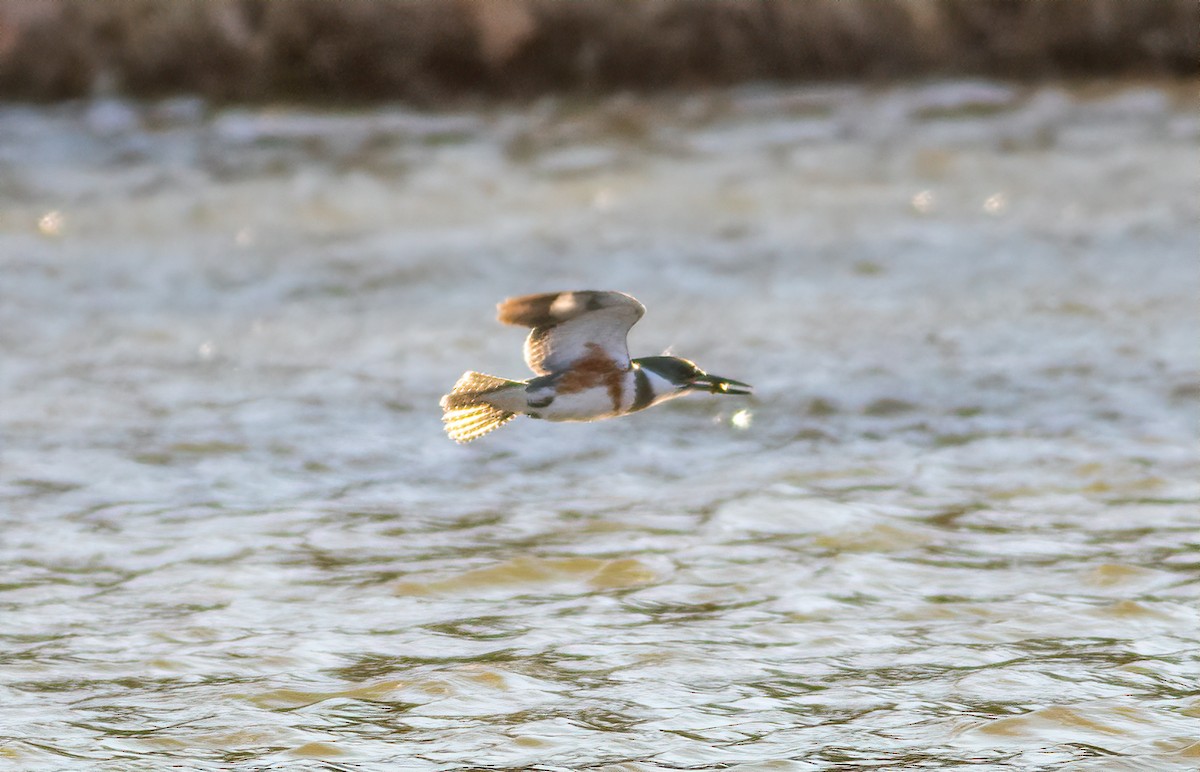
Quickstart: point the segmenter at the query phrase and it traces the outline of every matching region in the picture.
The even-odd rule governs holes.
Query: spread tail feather
[[[507,411],[493,405],[483,399],[487,395],[502,389],[524,385],[517,382],[471,371],[462,375],[450,393],[442,397],[440,404],[444,411],[442,419],[449,437],[459,443],[467,443],[496,429],[516,417],[516,413]]]

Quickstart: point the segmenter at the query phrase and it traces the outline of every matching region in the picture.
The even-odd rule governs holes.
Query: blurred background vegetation
[[[216,101],[300,100],[305,101],[403,100],[423,105],[474,97],[526,98],[546,93],[599,93],[616,90],[682,89],[757,80],[877,79],[977,75],[1004,78],[1190,76],[1200,60],[1200,5],[1194,0],[338,0],[175,0],[1,0],[0,5],[0,99],[59,100],[109,92],[141,97],[191,92]]]

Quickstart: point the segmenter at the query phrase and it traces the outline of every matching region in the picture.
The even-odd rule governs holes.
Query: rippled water
[[[1200,127],[1194,90],[1162,86],[1026,90],[981,82],[879,90],[822,87],[421,114],[395,109],[344,115],[277,109],[211,111],[198,101],[0,108],[0,387],[3,451],[0,473],[0,767],[25,770],[294,769],[951,769],[1188,770],[1200,765],[1198,604],[1200,272],[1193,208]],[[649,307],[630,340],[636,356],[671,350],[759,389],[752,401],[693,397],[623,420],[576,426],[520,421],[465,448],[442,436],[436,400],[465,368],[519,377],[521,332],[495,324],[492,305],[506,295],[561,288],[624,289]]]

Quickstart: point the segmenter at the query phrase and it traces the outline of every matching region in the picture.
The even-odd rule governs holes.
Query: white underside
[[[545,420],[562,422],[573,421],[590,421],[613,417],[627,411],[626,400],[622,400],[622,405],[615,408],[612,398],[607,388],[594,388],[576,393],[557,396],[551,404],[544,408],[531,408],[527,411]]]

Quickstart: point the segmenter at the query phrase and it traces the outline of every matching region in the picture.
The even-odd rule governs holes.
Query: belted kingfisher
[[[497,305],[499,322],[532,328],[524,345],[524,360],[538,377],[523,382],[467,371],[440,401],[446,432],[455,442],[466,443],[491,432],[521,414],[550,421],[592,421],[628,414],[694,391],[741,395],[753,393],[748,384],[707,374],[690,361],[669,355],[630,359],[626,340],[629,329],[644,315],[645,307],[629,294],[612,291],[567,291],[510,298]]]

